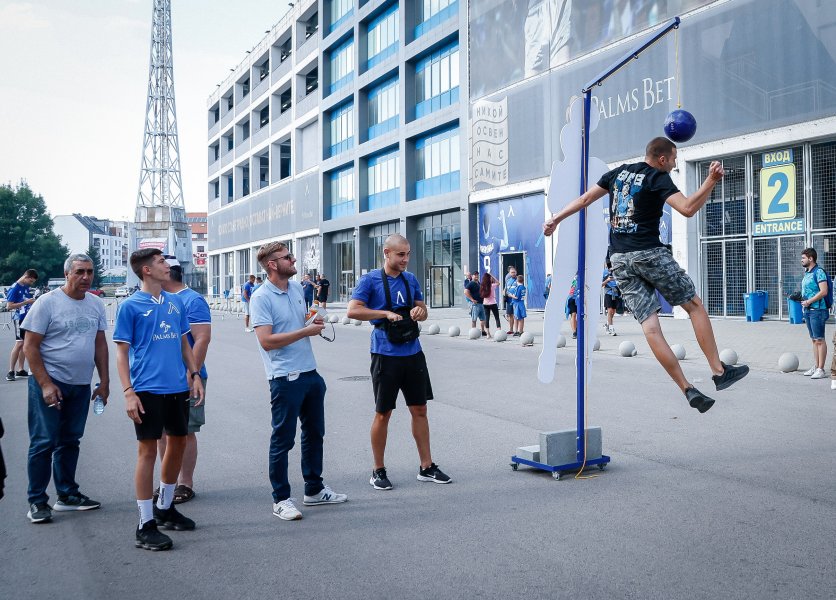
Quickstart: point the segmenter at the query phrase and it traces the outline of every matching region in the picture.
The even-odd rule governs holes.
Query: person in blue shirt
[[[827,353],[827,346],[824,339],[825,335],[825,324],[829,316],[829,312],[824,299],[828,292],[827,278],[823,269],[817,265],[817,251],[813,248],[805,248],[801,254],[801,264],[806,269],[801,283],[802,305],[809,334],[812,341],[814,362],[812,367],[803,374],[817,380],[827,378],[824,369]]]
[[[315,286],[311,280],[309,274],[305,274],[301,283],[303,288],[306,311],[309,310],[313,303],[314,299]]]
[[[303,504],[308,505],[326,505],[344,503],[348,495],[336,493],[323,482],[323,443],[325,432],[325,382],[318,372],[309,338],[320,335],[325,326],[321,316],[306,324],[306,313],[301,283],[290,280],[297,273],[295,257],[282,242],[271,242],[259,248],[258,261],[267,273],[267,281],[254,295],[252,301],[252,317],[261,356],[270,388],[272,425],[269,455],[269,476],[272,487],[273,515],[288,521],[301,519],[302,515],[290,497],[291,488],[288,478],[288,453],[294,446],[297,419],[301,422],[301,468],[305,483]]]
[[[146,248],[135,251],[130,258],[130,266],[142,283],[142,288],[119,305],[116,317],[113,339],[117,346],[117,367],[125,398],[128,417],[133,421],[138,442],[138,455],[135,476],[136,494],[140,517],[136,533],[135,546],[151,550],[166,550],[172,547],[172,539],[158,530],[158,525],[168,529],[193,530],[196,523],[178,512],[172,501],[178,475],[181,469],[188,428],[190,397],[196,398],[195,406],[202,404],[204,391],[198,368],[187,335],[190,330],[186,309],[179,295],[162,291],[162,285],[170,279],[170,267],[159,248]],[[167,445],[162,461],[159,499],[153,502],[153,478],[158,442],[164,431],[167,435]]]
[[[577,315],[578,309],[577,302],[579,298],[579,290],[577,280],[578,277],[576,273],[571,283],[566,303],[566,315],[570,322],[570,326],[572,331],[572,338],[577,339]]]
[[[211,314],[209,306],[203,296],[183,283],[183,269],[175,256],[165,256],[170,268],[170,279],[162,284],[163,290],[168,293],[177,295],[182,301],[185,309],[190,330],[187,337],[193,353],[195,362],[200,368],[200,376],[204,390],[204,401],[197,406],[195,397],[190,399],[188,430],[181,468],[174,491],[173,503],[178,504],[189,501],[195,496],[193,479],[198,455],[197,433],[205,423],[205,398],[208,375],[205,364],[205,359],[211,339]],[[158,444],[159,456],[165,456],[167,436],[163,436]]]
[[[519,337],[524,333],[525,321],[527,314],[525,303],[525,298],[527,289],[524,283],[524,275],[518,275],[516,284],[513,289],[513,303],[515,326],[516,330],[513,336]]]
[[[15,329],[15,343],[10,355],[9,370],[6,377],[6,381],[15,381],[17,377],[26,377],[30,374],[24,369],[24,355],[22,351],[25,335],[25,330],[21,326],[31,305],[36,301],[30,288],[38,280],[38,272],[34,269],[28,269],[7,292],[6,297],[8,310],[13,311],[12,318]],[[17,363],[17,371],[14,370]]]
[[[253,330],[250,326],[250,299],[255,288],[256,280],[254,275],[250,274],[247,280],[242,287],[242,302],[244,303],[245,319],[245,332],[252,332]]]
[[[392,343],[385,328],[387,324],[409,319],[419,322],[427,319],[427,311],[420,285],[415,275],[407,271],[411,252],[409,242],[401,234],[391,234],[384,242],[384,268],[371,271],[360,278],[349,303],[347,314],[350,318],[372,322],[375,326],[371,335],[371,371],[375,401],[375,411],[370,434],[374,464],[370,483],[376,490],[391,490],[393,486],[387,476],[384,459],[389,422],[399,391],[403,393],[404,399],[412,417],[412,430],[420,461],[417,477],[419,481],[447,484],[452,481],[432,460],[430,445],[430,433],[427,415],[427,400],[434,398],[424,353],[418,338],[402,343]],[[390,291],[391,305],[387,305],[383,281],[385,275]]]
[[[614,328],[613,320],[615,312],[618,310],[620,303],[620,292],[616,281],[611,269],[611,262],[607,259],[602,275],[602,287],[604,290],[604,307],[606,314],[606,320],[604,327],[608,335],[615,336],[617,335]]]
[[[253,294],[263,283],[263,281],[262,277],[258,276],[257,276],[255,281],[255,285],[252,290]]]
[[[515,331],[514,324],[514,316],[512,295],[509,290],[516,285],[517,273],[515,266],[509,266],[507,275],[505,276],[504,283],[505,310],[507,319],[509,326],[508,335],[512,335]]]

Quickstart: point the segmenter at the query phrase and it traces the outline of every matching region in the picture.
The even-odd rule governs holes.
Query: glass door
[[[451,306],[452,292],[452,269],[448,266],[432,266],[430,269],[430,291],[429,304],[430,308],[439,308]]]

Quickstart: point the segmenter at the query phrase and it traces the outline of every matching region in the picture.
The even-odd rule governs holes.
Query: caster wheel
[[[555,472],[552,473],[553,478],[556,480],[560,480],[561,476],[560,472],[555,471]]]
[[[513,471],[517,471],[519,466],[518,463],[511,463],[510,465]]]
[[[598,465],[599,470],[603,471],[604,469],[605,471],[606,464],[604,463]]]

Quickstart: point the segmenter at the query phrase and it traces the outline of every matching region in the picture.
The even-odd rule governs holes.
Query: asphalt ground
[[[621,321],[622,338],[603,338],[589,382],[587,423],[603,427],[603,446],[613,463],[594,478],[553,480],[549,473],[525,468],[512,472],[508,462],[517,446],[536,444],[539,431],[575,427],[574,346],[559,350],[557,382],[545,387],[535,380],[539,336],[534,346],[422,335],[436,398],[430,404],[433,458],[455,481],[445,486],[416,481],[418,462],[406,409],[400,402],[391,422],[386,463],[395,490],[375,491],[368,483],[371,467],[368,433],[374,407],[369,383],[368,326],[336,325],[336,342],[313,341],[321,372],[328,383],[324,481],[350,498],[343,506],[301,507],[303,520],[289,523],[272,516],[267,456],[270,427],[269,393],[253,334],[244,334],[241,319],[216,316],[208,359],[209,395],[195,483],[197,497],[180,508],[199,525],[194,532],[171,532],[175,549],[157,554],[133,547],[136,514],[132,478],[136,445],[118,383],[105,414],[89,417],[77,474],[82,492],[104,503],[100,511],[55,514],[53,523],[33,526],[26,517],[26,382],[0,383],[0,414],[7,430],[2,445],[9,472],[0,516],[0,596],[13,598],[142,598],[159,594],[187,598],[617,598],[833,598],[836,575],[833,544],[836,522],[833,437],[836,397],[827,384],[757,365],[746,379],[726,391],[713,393],[707,366],[694,347],[683,365],[687,376],[718,400],[704,416],[691,409],[652,357],[642,350],[633,358],[621,358],[614,349],[633,326]],[[302,503],[298,439],[290,457],[292,495]],[[439,311],[444,332],[450,318],[468,324],[463,312]],[[12,337],[1,331],[0,355],[8,356]],[[677,332],[682,325],[666,319],[662,327]],[[117,382],[113,349],[110,370]]]

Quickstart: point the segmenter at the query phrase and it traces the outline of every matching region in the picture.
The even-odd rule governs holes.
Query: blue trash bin
[[[789,321],[790,324],[800,324],[804,323],[803,310],[801,303],[793,300],[789,298],[787,298]]]
[[[744,297],[744,302],[746,318],[747,322],[756,322],[761,320],[764,313],[764,308],[763,298],[761,294],[757,292],[751,292],[743,295]]]
[[[769,296],[767,291],[761,290],[757,290],[753,293],[756,294],[761,298],[762,302],[763,310],[763,314],[769,313],[768,312],[769,300]]]

